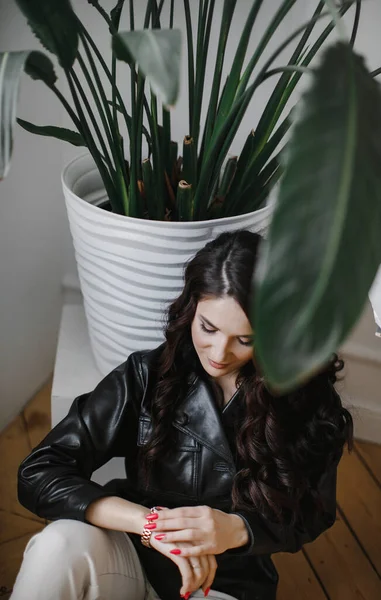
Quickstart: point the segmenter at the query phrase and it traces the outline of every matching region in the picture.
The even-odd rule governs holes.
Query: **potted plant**
[[[110,31],[112,52],[110,67],[68,0],[15,0],[44,46],[57,57],[68,83],[71,99],[67,100],[57,88],[54,67],[47,55],[39,52],[2,52],[0,58],[1,134],[0,177],[4,176],[9,165],[18,83],[22,71],[44,82],[63,104],[76,130],[32,124],[17,118],[18,123],[32,133],[53,136],[88,149],[88,154],[72,162],[63,172],[63,185],[94,356],[101,372],[106,373],[134,350],[153,346],[161,340],[163,306],[180,290],[183,263],[197,250],[223,229],[246,228],[266,233],[257,280],[254,311],[257,353],[274,387],[285,391],[316,369],[343,340],[360,313],[381,258],[381,252],[374,234],[380,207],[367,220],[356,246],[367,263],[366,274],[359,277],[358,293],[351,304],[346,296],[350,277],[340,274],[355,220],[361,214],[358,189],[363,183],[363,206],[371,207],[371,194],[379,183],[378,150],[372,136],[381,129],[374,110],[381,105],[378,85],[353,50],[362,2],[319,1],[311,19],[281,43],[260,69],[258,64],[267,46],[297,0],[284,0],[275,12],[251,56],[246,56],[251,33],[264,0],[253,0],[224,83],[222,77],[230,25],[240,0],[224,0],[213,79],[207,99],[205,76],[212,22],[216,18],[215,0],[199,0],[196,11],[192,2],[184,0],[185,27],[188,58],[189,119],[181,146],[171,136],[171,106],[175,104],[179,88],[181,31],[174,28],[175,0],[147,0],[143,29],[136,26],[133,1],[120,0],[109,14],[97,0],[89,0],[89,10],[96,9]],[[272,93],[254,131],[250,132],[239,156],[228,156],[229,149],[254,93],[264,80],[276,76]],[[342,32],[340,43],[330,47],[317,70],[308,66],[335,26],[341,28],[341,18],[355,4],[354,26],[350,39]],[[313,75],[289,143],[285,137],[291,125],[290,113],[284,114],[288,100],[305,71]],[[128,103],[117,85],[117,60],[127,63],[131,78],[131,95]],[[364,162],[371,157],[367,183],[359,172],[352,178],[351,169],[360,162],[356,145],[360,143]],[[286,66],[274,67],[277,58],[295,39],[299,40]],[[313,44],[308,46],[315,24],[328,14],[330,20]],[[311,215],[318,215],[322,244],[312,241]],[[118,32],[122,9],[129,10],[130,31]],[[268,201],[270,192],[281,178],[275,212]],[[333,309],[330,319],[325,313],[339,297],[345,318]],[[209,103],[205,123],[201,124],[202,101]],[[340,292],[330,290],[330,284],[339,276]],[[335,102],[330,102],[330,89],[334,89]],[[282,245],[290,250],[279,257]],[[276,314],[282,297],[281,316]],[[334,215],[334,228],[327,220]],[[333,143],[328,153],[327,138]],[[338,140],[345,141],[345,153]],[[372,243],[365,249],[365,238]],[[333,333],[326,335],[333,322]]]

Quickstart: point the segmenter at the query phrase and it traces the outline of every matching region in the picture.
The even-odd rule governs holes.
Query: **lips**
[[[223,369],[227,367],[229,365],[225,364],[217,363],[213,361],[210,359],[208,359],[209,362],[212,367],[218,369]]]

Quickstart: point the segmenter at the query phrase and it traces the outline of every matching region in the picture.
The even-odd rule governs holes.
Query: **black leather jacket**
[[[232,513],[230,499],[233,479],[237,469],[231,425],[240,415],[242,405],[239,389],[222,412],[218,409],[209,379],[191,370],[188,391],[173,421],[177,442],[170,454],[156,466],[148,491],[140,482],[137,455],[139,445],[144,444],[150,429],[150,404],[156,380],[155,366],[162,347],[152,351],[136,352],[101,381],[93,392],[75,398],[68,414],[46,437],[20,465],[18,484],[19,502],[38,516],[51,520],[66,518],[85,521],[85,510],[91,502],[101,497],[117,495],[146,506],[160,505],[172,508],[187,505],[206,505]],[[336,521],[336,462],[322,477],[319,484],[325,503],[325,513],[322,517],[306,503],[302,525],[282,526],[262,517],[258,512],[244,511],[238,512],[247,524],[251,542],[245,547],[229,551],[217,556],[218,568],[213,588],[232,595],[239,600],[275,600],[278,574],[269,555],[278,552],[297,552],[306,543],[314,540]],[[157,551],[143,547],[138,536],[130,534],[150,581],[163,600],[178,600],[181,583],[177,566]],[[103,487],[90,480],[92,473],[113,457],[125,457],[126,479],[115,480]]]

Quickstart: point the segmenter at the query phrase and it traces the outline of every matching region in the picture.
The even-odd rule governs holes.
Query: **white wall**
[[[56,340],[61,304],[61,281],[76,283],[76,269],[60,183],[60,172],[63,165],[83,150],[51,140],[30,135],[17,126],[12,169],[9,176],[0,186],[0,290],[0,429],[15,415],[47,377],[53,368]],[[23,78],[18,115],[35,123],[72,126],[57,101],[42,84],[33,82],[28,77]],[[41,48],[29,29],[14,3],[9,0],[0,0],[0,49]],[[371,68],[379,66],[378,32],[381,21],[381,3],[377,0],[367,0],[364,4],[362,23],[357,46],[361,52],[365,53]],[[107,27],[93,7],[85,0],[71,0],[74,6],[97,42],[106,59],[109,51],[109,39]],[[231,152],[238,152],[249,131],[256,125],[259,113],[274,83],[268,80],[259,90],[245,118]],[[371,314],[369,308],[350,341],[379,355],[381,351],[380,341],[374,337]],[[300,0],[290,13],[287,22],[280,28],[278,41],[307,19],[316,5],[315,0]],[[173,138],[180,142],[188,132],[187,119],[187,92],[184,80],[178,106],[174,112],[172,122]],[[246,0],[238,0],[238,10],[232,24],[232,32],[226,55],[231,55],[251,3]],[[270,15],[280,4],[280,0],[266,0],[254,32],[252,47],[264,29]],[[145,2],[137,2],[137,25],[142,23]],[[183,26],[182,2],[176,2],[177,23]],[[212,58],[217,46],[217,21],[213,33],[210,54]],[[128,67],[120,65],[120,73],[125,73],[126,83],[122,93],[128,94]],[[374,391],[379,389],[380,380],[374,372],[371,385]],[[108,11],[116,4],[116,0],[103,0],[102,4]],[[206,80],[211,83],[213,68],[212,63]],[[127,10],[122,22],[127,26]],[[186,68],[186,57],[184,53],[184,73]],[[216,4],[222,6],[222,0]]]
[[[17,126],[15,133],[13,163],[8,178],[0,183],[0,409],[0,430],[13,418],[47,378],[53,367],[61,303],[61,283],[64,267],[62,259],[62,236],[66,217],[59,187],[59,180],[62,161],[62,146],[57,142],[30,135]],[[44,87],[25,76],[22,82],[18,116],[37,123],[61,123],[61,107]],[[14,2],[0,0],[0,49],[14,50],[40,48],[39,43],[30,32]]]

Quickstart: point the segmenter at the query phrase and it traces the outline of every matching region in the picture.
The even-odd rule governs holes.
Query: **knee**
[[[49,524],[39,533],[32,538],[26,548],[25,553],[29,552],[33,549],[34,552],[42,552],[45,557],[50,556],[54,556],[55,560],[65,558],[66,563],[70,555],[75,556],[81,552],[83,544],[88,536],[87,528],[92,528],[92,526],[77,521],[65,519],[60,519]]]

